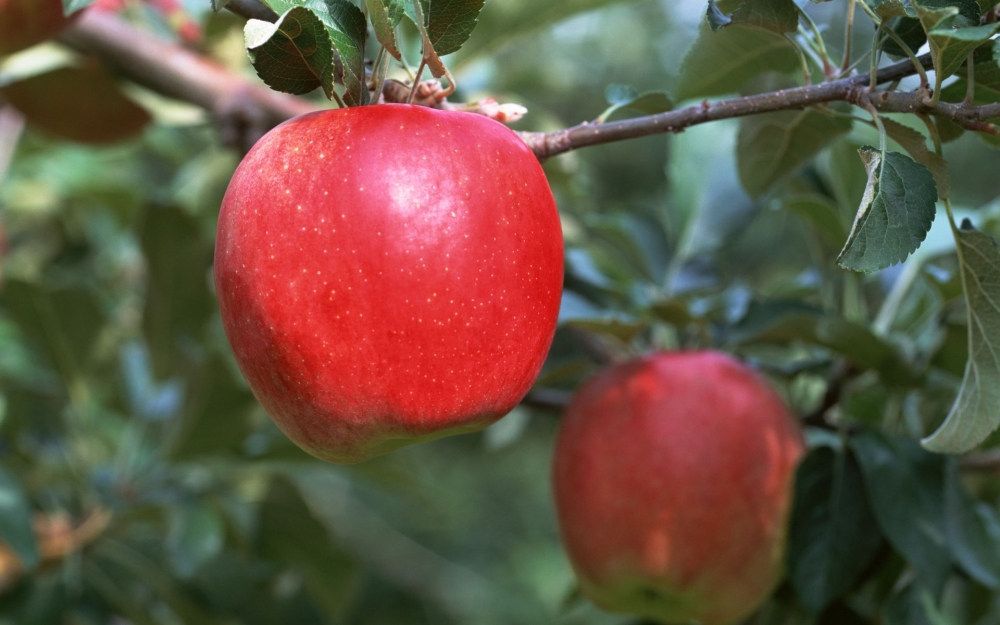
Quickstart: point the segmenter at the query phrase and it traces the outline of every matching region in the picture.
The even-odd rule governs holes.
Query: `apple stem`
[[[426,65],[426,61],[422,59],[415,74],[413,82],[411,86],[410,93],[407,99],[407,104],[412,104],[419,86],[422,74]]]

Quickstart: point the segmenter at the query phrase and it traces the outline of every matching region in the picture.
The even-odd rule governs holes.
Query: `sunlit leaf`
[[[962,453],[976,447],[1000,426],[1000,308],[1000,250],[991,237],[973,228],[969,222],[965,222],[955,233],[962,273],[967,307],[969,356],[962,385],[951,412],[938,430],[922,441],[927,449],[940,453]]]

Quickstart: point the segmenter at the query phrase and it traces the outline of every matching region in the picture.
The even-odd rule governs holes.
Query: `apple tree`
[[[1000,58],[1000,4],[989,0],[0,0],[0,624],[414,624],[989,625],[1000,622]]]

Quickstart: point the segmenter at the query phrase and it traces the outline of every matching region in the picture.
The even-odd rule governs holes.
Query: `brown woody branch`
[[[144,32],[113,16],[91,12],[83,17],[63,37],[63,41],[80,51],[97,55],[125,77],[165,95],[204,107],[240,130],[245,125],[252,130],[250,140],[283,120],[318,108],[305,100],[273,92],[259,84],[239,76],[197,54]],[[866,74],[838,80],[762,94],[699,104],[668,112],[601,124],[586,123],[551,133],[521,132],[521,136],[539,158],[543,159],[580,148],[657,134],[681,131],[688,127],[707,122],[841,101],[859,105],[869,104],[881,112],[920,113],[945,117],[967,129],[999,134],[997,127],[987,121],[1000,116],[1000,104],[977,106],[939,102],[933,105],[925,92],[869,92],[870,76]],[[893,82],[916,73],[914,65],[906,60],[878,70],[876,77],[877,84]],[[258,3],[252,0],[232,0],[229,6],[238,14],[260,16]],[[931,66],[931,59],[926,55],[919,59],[926,68]]]

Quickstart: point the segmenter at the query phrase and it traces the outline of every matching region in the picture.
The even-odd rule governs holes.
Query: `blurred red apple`
[[[239,166],[225,196],[219,220],[215,261],[215,277],[224,328],[238,363],[255,395],[281,429],[310,454],[334,462],[356,462],[416,442],[484,428],[511,410],[525,396],[541,368],[554,334],[562,287],[562,236],[554,200],[537,158],[510,129],[483,116],[404,105],[378,105],[308,114],[284,123],[261,139]]]
[[[55,36],[70,23],[70,19],[64,15],[62,0],[0,0],[0,56],[17,52]]]
[[[586,383],[574,397],[562,423],[554,459],[554,487],[561,534],[584,594],[604,609],[671,622],[697,621],[705,625],[727,625],[745,619],[767,598],[782,577],[788,519],[795,468],[803,452],[803,442],[796,421],[767,383],[750,369],[724,354],[712,352],[660,353],[610,368]]]

